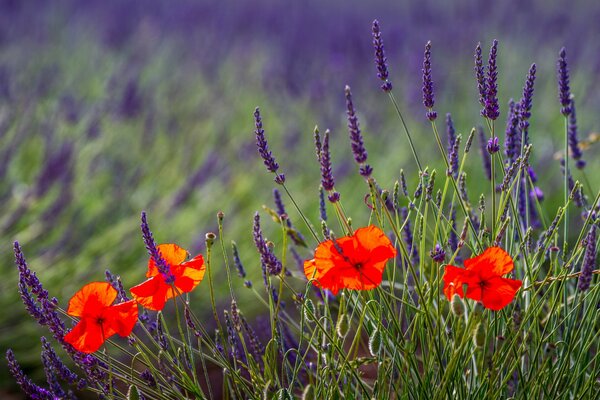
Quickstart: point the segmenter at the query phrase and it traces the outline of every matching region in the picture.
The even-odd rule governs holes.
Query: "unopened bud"
[[[215,240],[216,236],[214,233],[210,232],[205,234],[205,240],[207,247],[211,247]]]
[[[485,328],[483,323],[479,323],[475,330],[474,338],[474,342],[475,346],[479,348],[483,348],[485,344],[486,334]]]
[[[310,321],[314,321],[316,317],[316,313],[315,306],[312,300],[310,299],[306,299],[303,306],[304,315],[306,319]]]
[[[483,304],[481,302],[477,302],[473,310],[472,315],[475,317],[479,317],[483,314],[484,308]]]
[[[368,346],[370,353],[374,357],[378,355],[380,351],[382,342],[381,333],[379,329],[375,329],[372,333],[370,337],[369,336]]]
[[[465,306],[462,300],[458,294],[454,294],[451,301],[451,309],[454,314],[459,317],[463,315],[465,311]]]
[[[345,314],[341,314],[338,318],[338,320],[336,326],[336,332],[339,337],[343,339],[345,338],[348,333],[350,325],[348,316]]]

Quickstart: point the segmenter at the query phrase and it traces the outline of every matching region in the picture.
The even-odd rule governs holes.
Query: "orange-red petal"
[[[111,305],[117,297],[117,291],[108,282],[93,282],[84,286],[70,299],[67,311],[67,314],[76,317],[82,317],[82,316],[100,312],[103,308]]]
[[[202,255],[199,255],[191,260],[180,265],[172,267],[171,271],[175,277],[175,285],[179,290],[180,292],[185,293],[192,291],[203,279],[206,269]]]
[[[446,265],[443,278],[444,283],[444,287],[443,289],[444,293],[449,300],[451,300],[454,293],[458,294],[461,298],[464,297],[463,288],[463,284],[468,282],[469,277],[469,273],[467,270],[450,265]]]
[[[523,283],[519,280],[505,278],[497,277],[489,280],[486,287],[482,291],[482,296],[481,301],[486,308],[497,311],[503,308],[511,302],[512,302],[517,292]]]
[[[137,303],[135,300],[131,300],[109,307],[105,312],[105,321],[103,325],[106,339],[116,333],[123,337],[129,336],[137,321],[138,317],[138,310]]]
[[[151,310],[159,311],[163,309],[167,299],[167,291],[170,290],[170,286],[166,284],[160,275],[158,275],[148,279],[144,282],[130,289],[130,291],[134,299],[142,306]]]
[[[481,254],[473,258],[465,260],[464,265],[467,270],[477,271],[486,277],[497,276],[501,276],[506,274],[513,270],[514,266],[513,261],[509,254],[500,247],[489,247]]]
[[[187,251],[175,244],[159,244],[157,248],[162,257],[166,262],[169,266],[173,266],[178,265],[184,262],[188,256]],[[148,270],[146,276],[148,278],[159,274],[159,272],[155,262],[151,257],[148,263]]]
[[[100,325],[95,323],[91,319],[83,318],[63,337],[65,341],[73,346],[78,351],[86,353],[92,353],[98,350],[102,345],[106,339],[104,336]]]

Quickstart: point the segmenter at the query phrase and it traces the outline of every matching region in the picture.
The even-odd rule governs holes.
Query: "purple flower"
[[[448,146],[447,148],[449,156],[449,162],[450,166],[447,173],[455,178],[457,177],[459,168],[458,163],[458,147],[457,140],[452,118],[450,113],[446,113],[446,130],[448,141]]]
[[[587,163],[582,158],[583,155],[581,150],[579,147],[579,143],[577,135],[578,131],[577,126],[577,120],[576,115],[575,102],[573,97],[571,97],[570,108],[570,113],[568,119],[568,142],[572,158],[576,161],[576,167],[579,169],[583,169]]]
[[[321,184],[324,189],[329,192],[328,199],[333,203],[337,202],[340,198],[340,194],[333,189],[335,184],[332,172],[331,161],[331,157],[329,147],[329,141],[330,131],[326,130],[324,134],[323,139],[320,161],[321,179]]]
[[[278,275],[282,269],[282,265],[267,244],[263,236],[260,226],[260,217],[258,213],[255,212],[253,232],[255,245],[260,255],[264,274],[266,272],[272,275]],[[265,285],[267,285],[266,277],[264,275]]]
[[[493,120],[497,119],[499,115],[499,107],[497,95],[497,78],[498,74],[497,69],[497,53],[498,41],[494,40],[490,50],[488,61],[487,80],[485,103],[485,116],[490,119]]]
[[[164,279],[167,284],[172,284],[175,279],[174,275],[170,272],[170,267],[164,259],[160,253],[158,249],[152,233],[149,228],[147,221],[146,212],[142,210],[141,217],[141,225],[140,225],[144,242],[149,255],[154,261],[156,265],[158,270]]]
[[[571,110],[570,106],[571,104],[571,96],[569,82],[569,71],[566,58],[566,50],[563,46],[559,53],[559,58],[557,62],[558,88],[558,96],[562,107],[560,112],[565,116],[570,114]]]
[[[8,349],[6,353],[6,357],[9,371],[23,391],[29,398],[36,400],[43,400],[47,399],[52,400],[56,397],[49,391],[36,385],[25,375],[17,361],[12,350]]]
[[[521,136],[519,130],[519,111],[521,106],[517,104],[511,99],[509,103],[505,136],[505,145],[506,163],[508,167],[519,157],[521,150]]]
[[[44,337],[41,338],[43,351],[42,356],[47,360],[48,364],[58,375],[61,379],[71,385],[77,385],[81,390],[82,386],[81,381],[78,376],[67,367],[58,356],[46,338]]]
[[[427,110],[426,116],[430,121],[434,121],[437,117],[437,113],[431,109],[434,107],[434,88],[431,73],[431,43],[432,42],[428,41],[425,47],[423,66],[422,72],[423,74],[422,81],[423,79],[423,85],[422,89],[423,95],[423,103]]]
[[[532,64],[528,72],[523,90],[523,94],[518,106],[519,127],[523,133],[525,145],[529,143],[528,135],[529,121],[531,114],[532,103],[536,70],[536,64]]]
[[[478,126],[477,129],[479,135],[480,143],[480,151],[483,161],[484,170],[487,178],[491,180],[491,164],[490,155],[487,150],[487,141],[482,127]]]
[[[320,217],[322,221],[327,221],[327,215],[325,201],[325,194],[323,186],[320,186],[319,191],[319,205]]]
[[[387,60],[385,56],[384,48],[379,24],[378,20],[374,20],[372,24],[372,31],[373,43],[375,50],[375,63],[378,71],[377,75],[380,80],[383,81],[381,88],[384,92],[388,92],[392,90],[392,83],[388,80],[389,76],[387,64]]]
[[[433,260],[434,262],[439,263],[443,263],[445,259],[446,254],[443,248],[440,244],[436,244],[433,250],[430,251],[430,256]]]
[[[485,70],[483,66],[483,62],[481,45],[479,42],[475,51],[475,69],[474,67],[478,87],[479,95],[479,101],[481,105],[485,107],[486,103],[487,93],[487,84],[485,76]],[[480,112],[484,115],[484,109]]]
[[[239,255],[236,243],[232,241],[232,248],[234,265],[238,273],[238,277],[245,278],[246,276],[246,272],[244,267],[239,256]]]
[[[107,269],[105,272],[105,278],[107,282],[111,284],[115,290],[117,290],[118,295],[117,300],[118,303],[124,302],[129,300],[128,296],[124,289],[120,276],[116,276],[112,274],[110,270]]]
[[[595,266],[596,256],[596,227],[593,223],[590,230],[585,239],[586,244],[586,248],[582,265],[581,270],[581,274],[578,280],[578,290],[582,291],[586,291],[589,289],[592,278],[593,271]]]
[[[276,175],[275,182],[282,185],[285,181],[285,176],[282,174],[278,174],[277,172],[279,165],[275,160],[268,146],[267,140],[266,140],[262,126],[262,121],[260,113],[259,107],[256,107],[254,112],[255,128],[255,134],[258,152],[262,158],[264,163],[268,170]]]
[[[500,147],[499,145],[499,141],[498,137],[495,137],[488,139],[487,146],[487,151],[490,155],[493,154],[494,154],[499,151]]]
[[[407,246],[407,250],[408,254],[411,258],[413,264],[417,265],[420,261],[418,251],[413,236],[410,221],[408,218],[408,210],[406,207],[402,207],[400,211],[401,221],[405,221],[404,226],[402,233],[403,238]]]
[[[542,190],[539,187],[535,186],[530,192],[530,197],[532,200],[536,200],[537,198],[537,201],[542,202],[544,199],[544,194]]]
[[[354,107],[350,87],[346,84],[345,93],[347,111],[349,135],[350,136],[352,152],[356,162],[360,165],[359,170],[361,176],[368,178],[372,172],[372,168],[366,163],[367,159],[367,152],[364,146],[363,139],[360,130],[358,121]]]

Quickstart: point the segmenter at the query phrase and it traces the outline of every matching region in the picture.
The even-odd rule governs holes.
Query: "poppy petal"
[[[175,276],[175,286],[184,293],[192,291],[203,279],[206,269],[202,255],[199,255],[191,260],[173,268],[172,272]]]
[[[482,294],[482,303],[486,308],[497,311],[503,308],[511,302],[512,302],[517,292],[523,283],[519,280],[510,279],[506,278],[497,277],[489,280],[485,289]]]
[[[104,325],[104,329],[105,337],[107,338],[113,334],[116,333],[123,337],[129,336],[137,321],[138,317],[138,308],[135,300],[131,300],[110,307],[105,311],[106,321]]]
[[[163,309],[167,299],[167,292],[170,286],[165,283],[161,276],[155,276],[130,289],[131,294],[138,303],[144,307],[151,310],[159,311]]]
[[[384,259],[388,259],[396,255],[396,250],[389,239],[382,230],[372,224],[371,226],[357,229],[353,235],[362,248],[372,253],[370,257],[379,260]]]
[[[157,246],[158,250],[163,259],[171,266],[179,265],[185,261],[188,256],[188,254],[186,250],[175,244],[161,244]],[[159,272],[155,262],[153,258],[150,258],[148,265],[148,270],[146,276],[148,278],[159,274]]]
[[[485,277],[497,276],[501,276],[506,274],[513,270],[514,266],[513,261],[509,254],[500,247],[489,247],[481,254],[473,258],[465,260],[464,265],[467,270],[480,271],[484,274]]]
[[[77,350],[84,353],[92,353],[96,351],[101,347],[105,340],[101,327],[101,326],[86,318],[82,318],[64,337],[64,340]]]
[[[76,317],[80,317],[94,313],[99,313],[103,308],[111,305],[117,297],[117,291],[108,282],[92,282],[84,286],[70,299],[67,311],[67,314]]]
[[[444,274],[443,278],[444,284],[443,292],[450,301],[455,293],[459,295],[462,299],[464,297],[463,286],[464,283],[468,283],[470,276],[469,272],[467,270],[451,265],[446,265]]]

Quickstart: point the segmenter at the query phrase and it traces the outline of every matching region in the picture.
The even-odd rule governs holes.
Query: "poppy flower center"
[[[102,325],[104,322],[105,321],[103,317],[98,317],[96,318],[96,322],[98,325]]]
[[[360,270],[363,266],[363,264],[359,262],[360,263],[354,263],[354,265],[353,265],[355,269]]]

